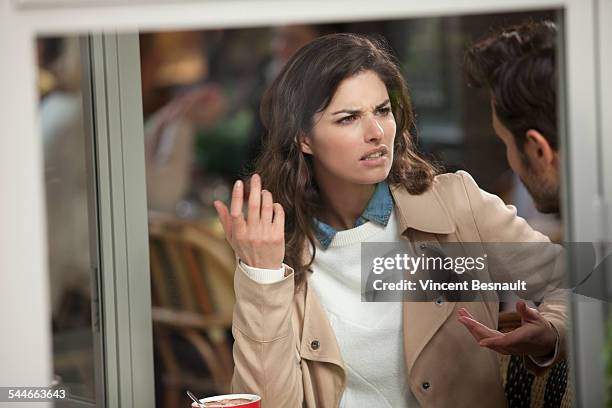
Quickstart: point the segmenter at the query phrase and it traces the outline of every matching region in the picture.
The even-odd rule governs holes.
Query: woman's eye
[[[338,123],[343,124],[347,124],[352,122],[357,119],[355,115],[351,115],[341,118],[338,122]]]
[[[386,116],[387,115],[391,112],[391,108],[388,106],[386,107],[385,107],[378,109],[378,114],[382,116]]]

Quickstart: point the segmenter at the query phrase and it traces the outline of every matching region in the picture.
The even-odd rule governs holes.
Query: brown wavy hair
[[[466,51],[464,58],[465,71],[468,84],[477,88],[486,88],[490,90],[495,111],[500,120],[512,133],[519,149],[522,153],[528,129],[537,129],[554,149],[558,149],[557,112],[557,83],[558,79],[556,65],[557,26],[551,21],[530,21],[519,25],[511,26],[496,31],[477,42]]]
[[[341,82],[364,71],[373,71],[380,77],[388,91],[397,129],[394,144],[395,155],[387,181],[391,185],[402,185],[412,194],[421,194],[429,188],[437,171],[436,167],[421,157],[415,150],[410,130],[415,128],[414,116],[407,86],[395,58],[385,42],[358,35],[342,33],[323,36],[301,48],[289,61],[263,96],[260,111],[262,122],[266,130],[262,151],[256,160],[255,171],[261,175],[263,186],[271,192],[275,201],[281,204],[285,211],[285,263],[294,268],[296,289],[304,282],[305,272],[310,270],[316,251],[313,220],[320,209],[320,198],[310,156],[301,152],[299,141],[303,136],[310,133],[314,125],[313,116],[327,107]],[[310,245],[312,256],[307,260],[307,244]]]

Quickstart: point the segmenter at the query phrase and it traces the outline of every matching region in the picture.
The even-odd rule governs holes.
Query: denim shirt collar
[[[376,188],[364,211],[356,221],[353,227],[357,227],[369,221],[385,226],[387,225],[394,205],[392,196],[388,185],[386,181],[382,181],[376,185]],[[314,220],[315,230],[315,235],[323,249],[327,249],[331,243],[337,231],[337,230],[325,223],[315,218]]]

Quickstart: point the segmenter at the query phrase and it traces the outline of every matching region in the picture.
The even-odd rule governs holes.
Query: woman
[[[413,246],[417,242],[546,242],[546,238],[533,230],[498,198],[481,191],[467,173],[436,175],[435,168],[415,153],[409,131],[415,126],[407,89],[394,58],[383,45],[353,34],[336,34],[322,37],[305,46],[290,60],[262,100],[262,118],[268,132],[255,174],[251,179],[247,216],[242,216],[244,185],[238,180],[234,186],[230,208],[215,202],[226,236],[240,261],[235,273],[236,304],[233,323],[235,368],[232,391],[259,393],[265,407],[410,406],[504,406],[505,402],[496,352],[531,354],[525,363],[536,372],[561,357],[565,335],[565,307],[560,300],[543,296],[539,311],[518,304],[525,324],[510,337],[488,328],[497,326],[498,305],[494,302],[468,303],[442,302],[360,303],[360,243],[365,242],[404,242]]]

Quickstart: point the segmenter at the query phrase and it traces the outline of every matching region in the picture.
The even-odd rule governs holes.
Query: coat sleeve
[[[564,289],[565,271],[561,246],[551,243],[546,236],[532,229],[524,219],[518,216],[514,206],[507,205],[498,197],[481,190],[467,172],[457,172],[461,177],[468,199],[473,219],[481,241],[485,243],[492,243],[493,250],[504,259],[501,266],[492,277],[495,281],[516,281],[518,278],[527,282],[526,299],[539,302],[538,309],[542,316],[551,323],[558,335],[557,347],[554,357],[547,366],[551,365],[565,357],[567,324],[567,309],[568,291]],[[535,374],[542,374],[547,368],[536,364],[529,358],[524,358],[527,369]]]
[[[235,364],[231,387],[232,393],[248,393],[260,395],[263,408],[287,407],[301,407],[303,403],[303,385],[299,357],[297,352],[295,335],[292,326],[292,305],[294,293],[294,274],[292,269],[285,265],[286,275],[282,280],[267,284],[259,283],[249,277],[238,264],[235,272],[234,283],[236,302],[233,315],[232,330],[234,338],[233,355]]]

